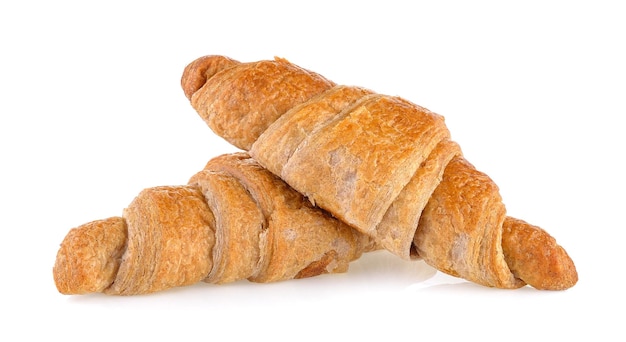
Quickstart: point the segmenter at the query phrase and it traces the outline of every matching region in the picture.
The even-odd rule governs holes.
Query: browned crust
[[[201,116],[213,131],[227,139],[236,146],[245,150],[249,150],[253,143],[264,130],[288,109],[300,104],[332,87],[333,83],[318,75],[298,67],[282,59],[256,63],[246,63],[238,64],[218,72],[208,79],[202,87],[193,93],[195,83],[186,79],[200,79],[189,72],[187,77],[183,77],[182,83],[186,93],[192,93],[191,101],[198,110]],[[272,97],[262,97],[256,96],[258,92],[272,93]],[[220,57],[212,56],[209,61]],[[270,78],[264,76],[269,74],[274,76]]]
[[[317,131],[328,124],[348,108],[352,106],[366,96],[370,95],[374,92],[363,88],[342,86],[337,86],[291,109],[279,118],[266,130],[259,137],[251,148],[250,154],[254,155],[256,150],[265,151],[265,168],[277,175],[283,175],[283,168],[302,143]]]
[[[264,216],[266,235],[265,258],[262,269],[248,280],[259,282],[266,282],[301,277],[305,274],[311,276],[326,273],[343,272],[347,270],[349,262],[358,258],[369,247],[370,239],[313,206],[300,194],[291,188],[280,179],[261,167],[245,153],[236,153],[218,157],[209,162],[205,169],[229,174],[238,180],[254,200]],[[304,273],[300,273],[304,269],[308,269]],[[324,267],[318,266],[324,263]]]
[[[375,231],[388,208],[406,185],[440,140],[445,139],[448,133],[441,117],[421,108],[409,105],[406,101],[392,97],[368,96],[333,121],[317,131],[301,144],[285,165],[281,176],[284,180],[315,203],[349,224],[361,229],[364,233],[378,237]],[[412,116],[420,117],[419,124],[408,124],[404,122]]]
[[[487,175],[478,171],[462,157],[457,156],[447,166],[441,182],[435,190],[422,214],[414,242],[418,253],[427,262],[443,272],[470,280],[479,284],[502,288],[516,288],[525,284],[514,277],[505,261],[501,243],[503,222],[506,210],[501,201],[498,188]]]
[[[118,273],[112,285],[106,289],[106,293],[126,295],[141,293],[149,293],[174,287],[194,284],[205,278],[212,266],[211,252],[214,242],[212,224],[214,220],[200,191],[195,188],[184,186],[165,186],[145,189],[138,195],[124,211],[124,217],[128,226],[128,243]]]
[[[261,268],[260,258],[269,252],[263,248],[265,244],[263,239],[265,227],[264,217],[254,200],[237,179],[223,172],[216,172],[206,169],[191,177],[189,184],[200,188],[205,197],[208,206],[216,218],[215,231],[215,245],[212,256],[214,266],[205,281],[211,283],[226,283],[248,278],[258,273]]]

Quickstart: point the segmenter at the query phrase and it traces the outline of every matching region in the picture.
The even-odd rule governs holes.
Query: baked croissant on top
[[[184,92],[197,112],[213,131],[234,145],[249,152],[252,157],[318,206],[372,238],[384,248],[405,259],[420,257],[440,271],[490,287],[517,288],[528,284],[538,289],[563,290],[571,287],[579,280],[574,263],[563,248],[543,229],[507,215],[496,184],[485,174],[475,169],[464,157],[459,147],[451,138],[443,117],[402,98],[382,95],[360,87],[338,85],[318,74],[281,59],[244,63],[222,56],[205,56],[194,61],[185,68],[181,81]]]

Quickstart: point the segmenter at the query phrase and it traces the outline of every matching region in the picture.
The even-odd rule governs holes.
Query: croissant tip
[[[197,58],[184,68],[182,77],[181,78],[181,86],[187,99],[191,100],[192,96],[214,75],[218,72],[239,63],[231,58],[219,55],[208,55]]]
[[[566,290],[575,286],[579,279],[577,271],[573,262],[566,254],[559,262],[556,267],[557,269],[554,274],[553,277],[549,277],[544,283],[539,286],[535,287],[542,290],[552,290],[557,291]]]
[[[127,228],[124,219],[118,216],[92,221],[70,230],[60,245],[53,269],[53,277],[57,290],[62,294],[84,294],[96,292],[101,292],[114,281],[122,254],[125,248],[126,232]]]

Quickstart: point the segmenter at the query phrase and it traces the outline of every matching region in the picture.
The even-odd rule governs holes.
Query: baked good
[[[518,288],[527,284],[539,289],[563,290],[572,287],[578,280],[575,265],[564,249],[543,229],[507,215],[496,183],[464,158],[459,145],[452,140],[443,117],[400,97],[387,96],[359,87],[338,85],[320,75],[281,58],[245,63],[223,56],[203,56],[190,63],[184,70],[181,81],[184,92],[197,112],[214,132],[236,146],[249,152],[253,158],[315,204],[376,241],[378,245],[405,259],[419,258],[441,271],[487,286],[502,288]]]
[[[64,294],[81,294],[99,292],[115,295],[144,294],[197,283],[201,281],[219,284],[246,279],[255,282],[271,282],[347,271],[349,262],[360,257],[362,253],[376,248],[371,239],[312,205],[298,193],[278,178],[260,166],[244,152],[219,156],[209,161],[204,169],[193,176],[187,185],[155,187],[144,189],[119,216],[93,221],[70,230],[60,246],[53,269],[54,280],[58,291]]]

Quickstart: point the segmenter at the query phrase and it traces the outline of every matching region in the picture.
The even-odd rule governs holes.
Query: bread
[[[199,115],[216,134],[249,153],[261,165],[276,175],[315,204],[361,232],[373,238],[377,244],[404,259],[421,258],[440,271],[487,286],[501,288],[518,288],[527,284],[539,289],[562,290],[574,286],[578,279],[575,265],[567,253],[545,230],[507,215],[497,185],[465,159],[458,144],[452,141],[443,117],[402,98],[383,95],[358,87],[338,85],[318,74],[281,59],[244,63],[222,56],[204,56],[190,63],[184,70],[181,81],[184,92]]]
[[[347,271],[349,262],[360,257],[362,253],[376,248],[371,239],[312,205],[282,181],[261,167],[244,152],[219,156],[209,161],[204,169],[193,176],[187,185],[154,187],[143,190],[123,212],[123,216],[90,222],[70,230],[62,242],[53,269],[54,281],[59,292],[66,294],[82,294],[98,292],[114,295],[128,295],[145,294],[200,282],[220,284],[246,279],[255,282],[271,282]]]

